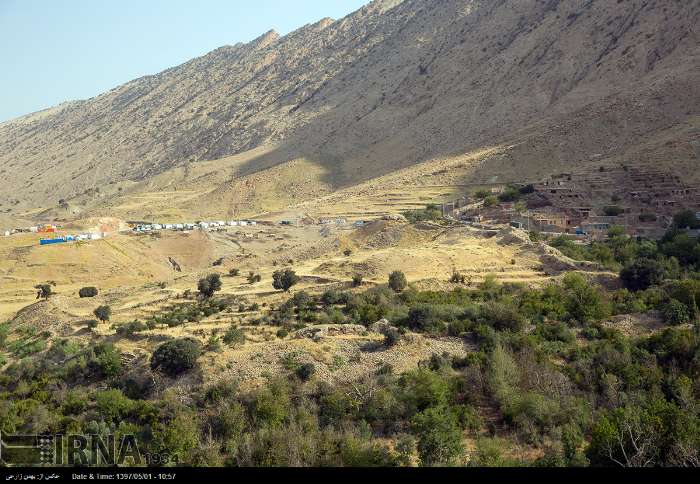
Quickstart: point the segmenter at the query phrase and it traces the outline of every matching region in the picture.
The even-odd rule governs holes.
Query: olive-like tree
[[[273,282],[272,284],[275,289],[282,290],[286,292],[293,286],[297,284],[300,279],[292,269],[286,269],[281,271],[275,271],[273,274]]]

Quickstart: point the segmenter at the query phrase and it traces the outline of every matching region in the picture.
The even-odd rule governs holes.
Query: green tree
[[[673,325],[679,325],[689,323],[692,318],[691,312],[685,304],[675,299],[671,299],[664,307],[663,311],[666,323]]]
[[[301,280],[292,269],[286,269],[281,271],[275,271],[273,274],[273,282],[272,284],[275,289],[282,290],[286,292],[293,286],[297,284]]]
[[[673,227],[679,229],[695,229],[700,227],[700,222],[697,218],[695,212],[691,210],[683,210],[675,215],[673,219]]]
[[[394,292],[399,293],[403,291],[408,285],[406,277],[404,273],[400,271],[394,271],[389,275],[388,284],[389,286]]]
[[[120,389],[111,389],[98,392],[95,396],[95,402],[102,415],[108,420],[120,420],[126,417],[129,412],[134,408],[134,401],[126,397]]]
[[[459,456],[463,453],[462,434],[457,417],[448,408],[444,407],[431,407],[415,415],[411,422],[413,432],[418,439],[417,447],[421,465],[425,466],[446,465],[454,464]]]
[[[93,355],[87,365],[95,372],[104,377],[114,377],[119,375],[122,371],[121,355],[112,343],[97,344],[93,351]]]
[[[498,203],[498,199],[497,197],[492,195],[493,196],[487,196],[484,200],[484,206],[488,208],[494,207],[499,204]]]
[[[608,312],[605,304],[599,291],[588,282],[582,275],[575,273],[567,273],[564,278],[563,283],[567,295],[566,300],[566,307],[570,317],[582,323],[598,320],[604,318]]]
[[[244,331],[236,326],[231,325],[224,335],[222,339],[224,343],[230,346],[236,346],[245,343],[246,339]]]
[[[183,338],[169,341],[162,344],[155,350],[151,358],[151,367],[154,371],[158,369],[171,376],[176,376],[195,367],[197,359],[201,353],[201,345],[198,341],[191,338]]]
[[[102,305],[97,307],[93,312],[96,318],[103,322],[109,321],[111,316],[111,307],[107,305]]]
[[[661,284],[665,278],[666,272],[662,264],[655,260],[643,258],[639,258],[627,266],[620,272],[620,277],[625,287],[632,291],[646,290],[650,287]]]
[[[207,298],[211,298],[214,294],[216,292],[221,290],[222,284],[220,275],[216,273],[213,273],[199,280],[198,285],[198,290],[203,296]]]
[[[190,412],[178,411],[174,417],[167,421],[158,423],[154,428],[153,437],[154,447],[162,453],[166,453],[172,457],[175,461],[180,463],[187,462],[189,456],[197,447],[200,441],[200,432],[199,423],[196,416]]]

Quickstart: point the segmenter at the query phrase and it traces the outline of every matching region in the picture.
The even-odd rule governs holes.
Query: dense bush
[[[148,329],[147,325],[139,321],[134,321],[118,326],[116,330],[117,334],[124,337],[132,337],[137,333]]]
[[[700,220],[696,217],[696,213],[691,210],[683,210],[675,215],[673,219],[673,227],[677,229],[695,229],[700,228]]]
[[[300,279],[294,271],[290,269],[286,269],[281,271],[275,271],[273,274],[273,280],[272,284],[275,289],[282,290],[286,292],[300,281]]]
[[[101,305],[94,310],[93,313],[97,319],[104,322],[109,321],[109,320],[111,316],[111,307],[107,305]]]
[[[519,331],[523,329],[525,324],[525,319],[517,306],[512,302],[506,300],[498,302],[489,301],[481,307],[480,319],[481,321],[499,331]]]
[[[663,311],[665,320],[668,324],[675,325],[681,325],[690,322],[692,317],[691,312],[685,304],[675,299],[671,299],[665,306]]]
[[[303,381],[309,381],[315,372],[315,367],[313,363],[306,363],[301,365],[296,369],[295,374]]]
[[[425,221],[440,221],[443,219],[443,215],[441,207],[437,205],[431,204],[424,209],[418,210],[412,210],[401,212],[406,218],[409,222],[414,223]]]
[[[412,420],[412,428],[418,439],[418,450],[421,466],[449,465],[455,463],[457,458],[463,451],[461,432],[456,416],[446,407],[431,407],[415,415]]]
[[[406,277],[404,273],[400,271],[393,271],[389,276],[388,285],[393,291],[398,293],[404,290],[408,285]]]
[[[95,373],[103,377],[113,377],[119,375],[122,370],[122,366],[121,355],[113,345],[108,343],[96,345],[92,351],[87,364],[88,368],[92,370]]]
[[[449,306],[442,306],[424,303],[413,306],[409,311],[406,321],[407,326],[412,330],[426,332],[443,332],[446,328],[446,323],[452,320],[456,319],[456,309]]]
[[[618,216],[624,213],[624,208],[623,208],[619,206],[607,206],[603,208],[604,215],[609,216]]]
[[[198,283],[198,290],[203,296],[207,298],[211,298],[214,294],[216,292],[221,290],[222,286],[221,278],[219,274],[213,273],[215,274],[210,274],[204,278],[200,279]]]
[[[599,290],[588,282],[584,277],[579,274],[571,272],[566,274],[563,280],[563,285],[567,295],[565,305],[570,318],[582,323],[601,319],[607,316],[609,312],[609,308],[605,303]]]
[[[81,298],[94,297],[98,295],[98,289],[95,287],[89,286],[91,287],[84,287],[79,290],[79,297]]]
[[[245,334],[243,330],[232,325],[232,326],[228,328],[223,337],[222,340],[226,345],[233,346],[244,344],[246,340]]]
[[[665,277],[666,272],[664,267],[657,261],[652,259],[640,258],[627,266],[621,271],[620,278],[626,287],[633,291],[645,290],[653,286],[661,284]]]
[[[197,359],[201,353],[201,346],[199,342],[191,338],[183,338],[166,342],[159,346],[154,352],[151,358],[151,368],[155,370],[160,370],[171,376],[176,376],[195,367]]]

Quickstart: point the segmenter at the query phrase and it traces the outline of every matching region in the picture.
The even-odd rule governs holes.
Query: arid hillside
[[[465,179],[502,181],[539,177],[557,170],[608,160],[661,165],[684,173],[697,164],[700,53],[697,26],[700,21],[700,1],[626,0],[378,0],[341,20],[325,19],[282,37],[271,31],[250,43],[227,46],[159,74],[138,79],[90,100],[72,102],[0,125],[0,169],[7,188],[0,191],[0,212],[16,216],[38,208],[55,208],[61,198],[82,210],[129,205],[129,195],[199,186],[185,202],[210,205],[212,199],[229,207],[218,211],[257,211],[309,200],[418,163],[458,156],[493,147],[508,147],[495,157],[484,157],[463,175]],[[206,161],[206,178],[192,179]]]

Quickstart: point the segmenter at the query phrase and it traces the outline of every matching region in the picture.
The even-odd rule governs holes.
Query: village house
[[[540,211],[538,212],[534,212],[530,214],[530,219],[533,226],[541,231],[554,232],[566,232],[569,228],[569,218],[567,214],[563,212],[547,211]]]

